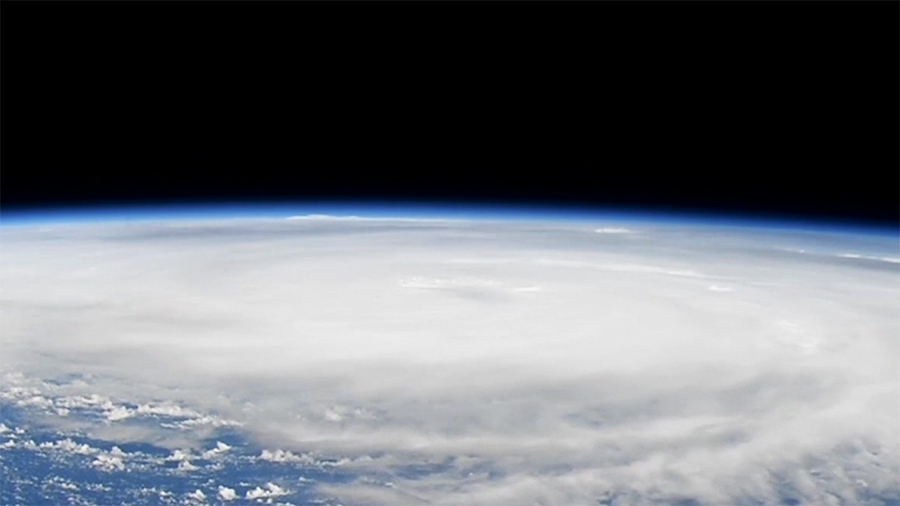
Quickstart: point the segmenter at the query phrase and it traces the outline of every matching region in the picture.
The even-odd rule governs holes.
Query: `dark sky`
[[[224,4],[32,4],[4,2],[2,22],[2,170],[0,207],[111,203],[258,201],[297,199],[360,199],[656,207],[900,223],[900,61],[897,2],[850,4],[510,4]]]

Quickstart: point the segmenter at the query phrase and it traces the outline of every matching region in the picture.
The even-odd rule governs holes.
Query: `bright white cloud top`
[[[144,416],[181,416],[192,427],[237,426],[266,449],[258,459],[268,463],[316,463],[316,455],[331,455],[358,479],[318,486],[318,493],[346,504],[824,504],[887,504],[900,498],[900,272],[897,237],[713,227],[639,224],[375,220],[306,217],[288,220],[22,226],[0,228],[0,338],[3,372],[45,380],[67,375],[89,375],[94,382],[68,404],[13,392],[6,397],[68,410],[91,405],[104,414],[95,436],[113,438],[118,422]],[[289,492],[279,485],[262,483],[243,492],[224,485],[185,497],[195,501],[281,498]],[[187,433],[171,453],[183,472],[197,470],[195,458],[219,459],[233,452],[225,442],[206,449]],[[95,465],[115,471],[126,464],[127,456],[98,453]],[[151,431],[128,433],[129,440],[160,441]],[[428,472],[399,472],[413,464]]]

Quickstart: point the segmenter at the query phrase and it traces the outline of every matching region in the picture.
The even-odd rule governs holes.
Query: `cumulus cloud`
[[[225,501],[231,501],[237,499],[237,495],[234,489],[222,486],[219,486],[217,496],[220,500]]]
[[[111,421],[117,421],[132,417],[133,411],[123,407],[117,406],[113,406],[110,410],[106,412],[107,419]]]
[[[53,449],[77,454],[86,455],[94,454],[99,452],[98,448],[93,448],[86,444],[80,444],[76,443],[67,437],[66,439],[52,442],[45,442],[40,444],[38,448],[47,449]],[[123,456],[122,452],[116,447],[113,448],[120,451],[110,453],[111,456],[115,457],[119,457]]]
[[[272,451],[264,449],[258,458],[261,460],[265,461],[281,463],[292,463],[313,464],[317,461],[315,458],[307,454],[297,455],[292,452],[279,449]]]
[[[177,469],[179,471],[185,471],[183,472],[193,471],[198,469],[198,467],[194,465],[189,461],[185,460],[178,463]]]
[[[246,499],[251,500],[258,499],[271,498],[286,495],[290,492],[272,483],[266,483],[265,488],[257,487],[246,493]]]
[[[217,440],[216,447],[207,451],[203,453],[203,458],[209,459],[217,457],[227,452],[232,448],[230,446]]]
[[[182,450],[177,448],[170,456],[164,459],[168,461],[173,461],[182,462],[189,461],[192,457],[189,451]]]
[[[25,382],[11,382],[4,399],[39,409],[98,409],[110,426],[137,417],[171,417],[170,426],[194,429],[232,422],[262,447],[260,462],[339,466],[358,477],[347,483],[317,486],[320,493],[346,504],[611,504],[870,503],[900,497],[900,418],[895,401],[900,394],[899,265],[880,259],[896,257],[897,239],[678,227],[641,227],[640,241],[593,237],[585,228],[526,224],[394,223],[390,220],[282,220],[259,233],[246,223],[172,231],[162,225],[61,227],[48,231],[0,229],[4,370],[46,379],[69,373],[91,374],[93,391],[54,396]],[[213,459],[229,450],[223,442],[210,449],[205,439],[175,451],[168,459],[188,466],[194,454]],[[97,455],[98,468],[120,469],[122,456]],[[272,498],[269,486],[249,490],[243,498]],[[219,501],[239,499],[234,489],[218,487]],[[845,251],[859,251],[860,258],[838,257]]]
[[[200,490],[198,489],[193,492],[186,494],[189,499],[199,502],[206,502],[206,495]]]
[[[106,471],[121,471],[125,469],[125,465],[120,457],[113,456],[100,453],[92,463],[92,465]]]

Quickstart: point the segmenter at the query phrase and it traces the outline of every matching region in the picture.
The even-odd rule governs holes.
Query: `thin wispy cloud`
[[[633,233],[633,230],[625,228],[617,227],[603,227],[593,230],[597,233],[604,234],[629,234]]]

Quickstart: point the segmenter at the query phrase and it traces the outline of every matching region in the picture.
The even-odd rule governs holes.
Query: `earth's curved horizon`
[[[197,202],[167,203],[105,203],[101,204],[16,206],[0,208],[0,226],[75,223],[212,220],[217,219],[277,219],[297,217],[314,218],[347,218],[461,220],[483,221],[490,220],[518,221],[583,222],[595,221],[644,222],[655,224],[707,225],[846,232],[881,235],[900,235],[900,224],[894,221],[834,216],[754,212],[678,207],[629,206],[594,206],[585,204],[490,202],[432,202],[408,200],[394,201],[322,201],[308,203],[285,201],[251,202],[237,201],[219,203]]]
[[[696,505],[900,504],[900,237],[893,227],[726,216],[504,207],[473,209],[382,206],[252,206],[82,211],[50,210],[0,214],[0,504],[519,504]]]

